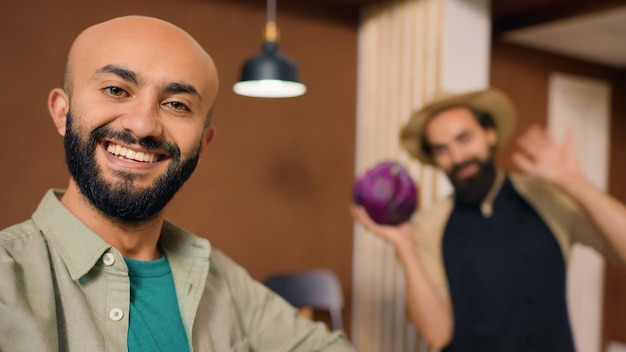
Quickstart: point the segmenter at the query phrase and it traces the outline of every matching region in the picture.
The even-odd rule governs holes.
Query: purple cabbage
[[[417,203],[417,189],[414,181],[409,174],[399,163],[391,161],[386,161],[378,164],[361,175],[354,181],[352,189],[352,196],[355,204],[363,206],[373,221],[379,224],[390,225],[395,225],[400,224],[408,220],[415,211]]]

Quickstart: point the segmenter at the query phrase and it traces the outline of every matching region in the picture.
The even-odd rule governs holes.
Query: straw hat
[[[498,137],[498,145],[502,145],[510,135],[512,131],[515,119],[515,111],[512,102],[505,94],[494,88],[490,89],[460,94],[454,94],[446,92],[442,92],[436,95],[434,99],[427,103],[418,111],[413,114],[407,124],[401,129],[400,138],[401,146],[407,150],[409,154],[425,164],[434,165],[434,161],[422,149],[422,141],[426,124],[433,115],[443,110],[457,106],[467,106],[486,113],[490,114],[494,122]]]

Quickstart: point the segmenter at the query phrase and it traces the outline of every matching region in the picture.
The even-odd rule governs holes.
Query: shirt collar
[[[68,269],[73,280],[78,280],[92,269],[105,252],[112,251],[119,252],[84,224],[63,205],[60,200],[64,193],[63,190],[52,189],[46,193],[32,217],[33,220],[41,230],[43,235],[58,252]],[[208,260],[211,249],[209,241],[194,235],[165,220],[159,241],[159,245],[164,249],[168,256],[172,254],[188,259],[201,258]]]
[[[186,230],[166,220],[164,223],[159,241],[159,245],[163,249],[170,260],[173,254],[175,254],[188,259],[201,259],[208,260],[211,250],[211,243],[206,239],[193,234]]]
[[[32,217],[33,220],[41,230],[43,235],[58,252],[66,265],[73,280],[77,280],[90,271],[101,257],[111,246],[100,237],[88,228],[63,205],[60,200],[65,192],[61,190],[48,190]]]

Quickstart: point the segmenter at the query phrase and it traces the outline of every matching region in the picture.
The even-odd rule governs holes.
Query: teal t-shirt
[[[160,259],[149,261],[141,261],[124,258],[129,269],[131,292],[131,300],[129,320],[128,343],[128,350],[132,352],[137,351],[188,351],[189,347],[184,327],[182,322],[176,295],[174,283],[169,264],[164,254]]]

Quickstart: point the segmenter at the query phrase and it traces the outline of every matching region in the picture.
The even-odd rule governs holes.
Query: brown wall
[[[518,110],[517,135],[533,123],[546,124],[547,116],[548,81],[550,73],[557,71],[606,80],[612,83],[613,90],[611,128],[609,192],[623,202],[626,202],[626,186],[620,181],[626,178],[626,167],[622,161],[626,156],[626,143],[623,136],[626,132],[626,102],[622,98],[626,92],[626,75],[619,71],[602,66],[503,43],[496,40],[493,44],[491,60],[491,84],[503,90],[510,95]],[[608,263],[605,275],[603,334],[603,344],[610,339],[626,342],[626,322],[623,318],[626,314],[626,277],[625,272]],[[510,169],[515,169],[509,159],[515,143],[508,143],[499,157],[501,164]]]
[[[354,173],[357,25],[306,17],[298,12],[278,12],[282,52],[298,61],[302,81],[309,87],[307,94],[299,98],[271,100],[236,96],[231,90],[245,59],[260,52],[262,31],[265,19],[264,6],[251,6],[237,1],[181,0],[128,1],[114,0],[103,2],[69,0],[61,2],[5,0],[0,13],[0,31],[3,35],[0,63],[0,104],[4,109],[0,141],[3,150],[0,154],[0,183],[3,187],[0,229],[28,218],[47,189],[66,187],[68,176],[63,159],[62,140],[54,129],[46,108],[47,93],[61,83],[66,52],[76,34],[88,25],[120,15],[139,14],[154,16],[169,20],[190,32],[212,55],[220,72],[221,85],[214,117],[217,133],[216,138],[203,157],[196,172],[168,208],[169,217],[180,225],[211,240],[212,244],[247,268],[254,278],[262,279],[271,273],[325,267],[339,274],[347,301],[344,319],[348,322],[351,293],[352,253],[352,221],[348,211],[350,184]]]
[[[557,72],[573,74],[615,82],[617,71],[604,66],[564,57],[503,42],[495,39],[492,46],[490,81],[491,85],[501,89],[509,95],[516,107],[518,116],[515,133],[500,154],[500,160],[507,169],[515,169],[509,158],[515,147],[515,138],[527,128],[533,124],[545,125],[547,121],[548,103],[548,85],[550,73]]]

